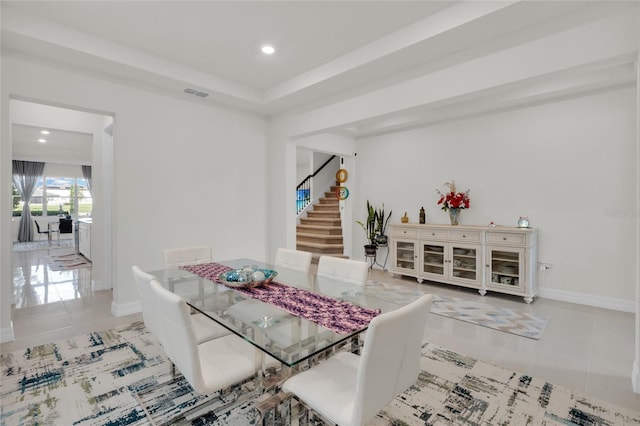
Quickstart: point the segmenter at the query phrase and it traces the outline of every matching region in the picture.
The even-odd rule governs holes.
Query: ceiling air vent
[[[185,88],[184,91],[185,93],[201,97],[203,98],[209,96],[209,93],[203,92],[196,89],[189,88]]]

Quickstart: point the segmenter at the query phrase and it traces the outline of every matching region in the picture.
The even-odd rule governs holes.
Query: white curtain
[[[29,206],[29,203],[36,188],[38,178],[42,177],[45,165],[43,162],[34,162],[13,160],[13,182],[19,192],[24,203],[19,226],[18,241],[22,242],[27,241],[33,241],[32,219]]]

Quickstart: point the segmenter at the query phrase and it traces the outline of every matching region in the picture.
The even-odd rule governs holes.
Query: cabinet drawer
[[[396,237],[404,237],[417,238],[418,233],[416,228],[415,228],[394,227],[393,229],[392,227],[392,235]]]
[[[447,232],[446,230],[436,229],[421,229],[419,233],[419,235],[420,239],[433,240],[447,240]]]
[[[482,233],[479,231],[467,230],[463,230],[457,231],[449,231],[448,235],[449,240],[456,241],[481,242],[482,240]]]
[[[523,233],[496,233],[488,232],[486,235],[486,239],[487,243],[500,244],[525,245],[526,241],[526,235]]]

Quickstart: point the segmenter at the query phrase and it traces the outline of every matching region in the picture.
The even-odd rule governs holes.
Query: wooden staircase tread
[[[326,234],[310,233],[306,233],[298,232],[297,235],[298,237],[302,236],[302,237],[323,238],[334,239],[343,238],[342,234]]]
[[[306,242],[297,242],[298,247],[299,246],[311,247],[320,248],[342,248],[345,246],[342,244],[326,244],[322,243]]]
[[[317,225],[301,224],[296,227],[299,229],[303,229],[310,230],[315,229],[319,231],[321,230],[324,231],[342,231],[342,227],[338,226],[325,226]]]

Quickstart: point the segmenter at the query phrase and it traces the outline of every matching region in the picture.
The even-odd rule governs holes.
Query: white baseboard
[[[640,366],[638,362],[634,362],[633,366],[632,377],[632,383],[634,392],[640,394]]]
[[[0,330],[0,343],[3,343],[15,340],[15,336],[13,327],[13,323],[11,321],[11,325],[9,327],[5,327],[1,329]]]
[[[111,307],[111,312],[114,316],[119,317],[137,313],[141,312],[141,302],[139,301],[122,304],[117,304],[112,300]]]
[[[539,288],[538,293],[539,297],[555,300],[578,304],[626,312],[635,313],[636,309],[636,304],[634,300],[626,300],[588,294],[547,288]]]

